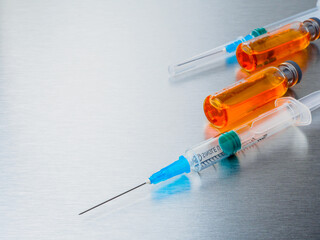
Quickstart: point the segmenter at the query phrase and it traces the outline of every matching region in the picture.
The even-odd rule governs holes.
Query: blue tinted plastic
[[[232,65],[238,63],[237,59],[235,54],[227,57],[226,58],[225,62],[226,64],[227,65]]]
[[[227,52],[230,53],[235,52],[237,48],[237,46],[241,43],[249,40],[255,37],[250,34],[248,35],[247,35],[243,38],[237,40],[230,44],[229,44],[225,47]]]
[[[188,161],[184,156],[180,156],[179,159],[166,167],[155,173],[149,178],[151,184],[156,184],[162,181],[164,181],[173,177],[179,175],[183,173],[189,173],[190,171],[190,165]]]

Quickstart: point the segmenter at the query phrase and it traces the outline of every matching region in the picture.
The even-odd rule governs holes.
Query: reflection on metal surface
[[[163,184],[158,188],[153,191],[152,192],[152,199],[154,200],[158,200],[174,195],[181,193],[187,192],[191,190],[191,185],[189,177],[185,176],[187,175],[183,175],[179,177],[172,182],[168,184]]]
[[[237,155],[233,155],[223,160],[218,164],[218,171],[219,177],[223,178],[230,177],[240,172],[240,164],[239,159]]]

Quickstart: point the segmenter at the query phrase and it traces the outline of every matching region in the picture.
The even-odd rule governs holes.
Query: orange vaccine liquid
[[[231,125],[234,126],[243,119],[250,115],[256,109],[271,101],[284,95],[288,88],[295,85],[301,77],[301,70],[295,70],[300,67],[295,67],[291,64],[286,62],[278,67],[269,67],[261,71],[256,73],[245,79],[241,80],[213,95],[209,95],[204,102],[204,111],[207,118],[216,128],[226,128]]]
[[[303,74],[307,69],[309,64],[309,63],[313,62],[315,58],[318,54],[317,46],[312,44],[310,44],[310,46],[302,50],[290,55],[288,55],[287,59],[289,59],[297,63],[301,69]],[[240,68],[236,73],[236,78],[235,76],[236,81],[246,78],[247,78],[260,70],[249,72],[242,68]],[[280,65],[285,60],[281,59],[280,60],[276,60],[276,61],[271,63],[270,66],[274,66],[276,67]]]
[[[213,124],[209,123],[206,127],[205,131],[205,135],[206,139],[211,138],[209,137],[214,137],[221,134],[231,130],[235,129],[240,126],[246,124],[259,116],[264,113],[275,108],[275,100],[273,100],[254,110],[244,117],[238,120],[228,124],[224,127],[220,128],[215,127]],[[288,90],[286,94],[287,96],[288,92]]]
[[[319,37],[319,33],[312,30],[310,24],[319,24],[311,19],[303,23],[301,22],[294,22],[283,27],[255,38],[246,42],[240,44],[237,49],[236,52],[237,59],[241,67],[251,72],[266,65],[291,54],[306,48],[310,43],[311,40],[315,40]]]

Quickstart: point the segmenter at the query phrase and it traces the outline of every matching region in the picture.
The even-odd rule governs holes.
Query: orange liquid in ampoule
[[[309,63],[313,62],[318,55],[320,56],[319,51],[316,45],[312,44],[310,44],[310,46],[302,50],[295,53],[289,55],[285,58],[279,59],[274,62],[270,63],[270,66],[278,66],[287,59],[289,59],[297,63],[300,67],[303,73],[307,70]],[[242,68],[240,68],[236,73],[236,81],[246,78],[259,71],[258,70],[251,72],[249,72]]]
[[[255,109],[249,113],[249,114],[242,118],[238,120],[228,124],[224,127],[220,128],[216,128],[213,124],[209,123],[206,127],[205,131],[205,135],[206,139],[207,139],[211,137],[215,137],[220,134],[224,133],[228,131],[233,130],[242,125],[246,124],[259,116],[264,113],[275,108],[275,100],[273,100]],[[287,95],[288,91],[287,92],[285,95]]]
[[[270,63],[274,62],[279,59],[301,50],[305,48],[309,45],[310,41],[310,34],[309,32],[302,22],[293,22],[293,23],[286,25],[281,28],[248,41],[240,44],[237,49],[236,53],[237,59],[241,67],[251,72]]]
[[[276,67],[269,67],[261,71],[252,75],[246,79],[241,80],[213,95],[209,95],[204,102],[204,111],[207,118],[216,128],[226,128],[237,122],[239,122],[258,108],[271,101],[282,96],[286,93],[287,89],[297,83],[297,79],[295,79],[289,84],[285,73]]]

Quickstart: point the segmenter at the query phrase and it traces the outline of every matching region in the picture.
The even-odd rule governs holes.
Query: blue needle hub
[[[188,161],[184,156],[180,156],[179,159],[166,167],[155,173],[149,178],[150,183],[152,184],[156,184],[162,181],[164,181],[173,177],[179,175],[183,173],[189,173],[190,171],[190,165]]]

